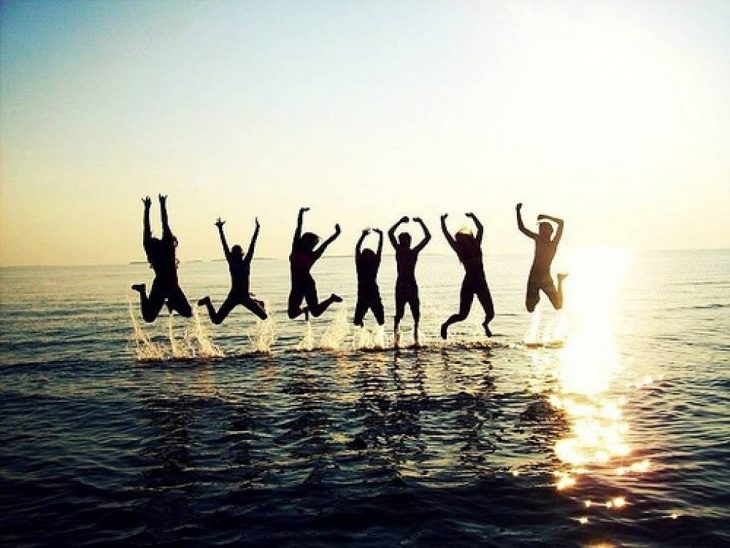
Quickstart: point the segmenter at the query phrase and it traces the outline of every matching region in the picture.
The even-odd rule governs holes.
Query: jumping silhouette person
[[[231,288],[227,297],[216,313],[209,296],[204,297],[197,302],[199,306],[206,305],[211,321],[215,324],[221,324],[236,305],[242,305],[262,320],[267,318],[264,303],[255,299],[249,291],[250,270],[256,243],[261,228],[257,218],[255,224],[255,229],[245,256],[240,245],[235,245],[229,250],[223,228],[225,221],[218,218],[215,225],[218,229],[221,242],[228,265],[231,277]]]
[[[563,234],[564,220],[544,214],[539,214],[536,220],[540,220],[538,234],[528,230],[524,225],[521,213],[522,203],[517,203],[516,208],[516,213],[518,228],[524,234],[535,241],[535,253],[528,280],[525,305],[530,314],[534,311],[540,299],[541,290],[547,295],[555,310],[561,309],[563,304],[563,293],[562,289],[563,281],[567,274],[557,274],[558,284],[557,290],[554,284],[551,273],[551,265]],[[558,226],[555,237],[551,239],[553,231],[552,225],[544,220],[555,222]]]
[[[326,240],[315,250],[319,240],[318,236],[309,232],[302,234],[303,214],[310,209],[302,207],[299,211],[297,225],[292,244],[292,250],[289,257],[291,276],[291,289],[288,301],[288,316],[292,319],[304,313],[307,318],[310,313],[317,318],[330,306],[336,302],[342,302],[342,298],[333,293],[328,298],[321,302],[318,301],[316,285],[311,273],[311,269],[315,263],[322,255],[328,246],[340,235],[341,231],[339,224],[335,224],[335,232],[330,238]],[[306,307],[301,307],[302,301],[306,301]]]
[[[354,322],[356,326],[363,327],[363,318],[370,309],[381,327],[384,323],[384,310],[377,282],[377,276],[381,261],[383,241],[383,235],[380,229],[373,229],[379,236],[377,251],[369,249],[362,250],[363,241],[371,230],[367,229],[362,232],[356,246],[356,266],[358,281],[358,298],[355,311]]]
[[[441,226],[444,234],[449,244],[456,253],[465,270],[465,274],[460,291],[460,301],[459,312],[449,317],[441,326],[441,338],[447,339],[449,326],[456,322],[460,322],[466,319],[470,311],[474,296],[478,298],[485,312],[485,319],[483,325],[486,335],[491,337],[491,332],[488,325],[495,315],[491,296],[484,271],[481,244],[483,237],[483,225],[473,213],[465,214],[472,219],[477,229],[476,237],[469,231],[462,230],[452,237],[447,228],[446,223],[447,214],[441,215]]]
[[[178,262],[176,258],[175,250],[178,243],[169,226],[166,205],[167,196],[159,194],[159,199],[163,232],[162,238],[153,237],[150,226],[150,216],[151,200],[149,196],[143,198],[144,208],[144,224],[143,243],[148,262],[156,274],[148,297],[145,284],[135,284],[131,288],[140,293],[142,316],[146,322],[153,322],[166,302],[170,311],[175,311],[183,317],[192,317],[192,309],[179,285],[177,273]]]
[[[396,310],[394,322],[395,345],[399,345],[400,333],[399,326],[405,312],[405,307],[408,303],[414,319],[414,334],[415,344],[419,345],[419,334],[418,330],[420,318],[420,304],[418,287],[415,277],[415,269],[419,254],[425,247],[431,239],[431,234],[423,221],[418,217],[412,218],[415,222],[419,223],[424,233],[424,237],[418,245],[411,248],[412,239],[410,234],[403,232],[396,238],[395,233],[400,225],[409,221],[408,217],[404,216],[388,230],[388,237],[395,250],[397,269],[397,277],[395,291]]]

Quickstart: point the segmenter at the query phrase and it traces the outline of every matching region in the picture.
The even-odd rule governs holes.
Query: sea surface
[[[368,315],[364,331],[351,326],[356,290],[353,258],[325,258],[314,268],[320,294],[338,291],[346,300],[310,323],[285,317],[289,267],[284,260],[255,260],[251,288],[266,303],[272,319],[261,323],[239,306],[222,326],[214,326],[204,315],[188,320],[163,313],[154,324],[143,324],[131,283],[151,283],[152,271],[144,265],[0,269],[0,544],[5,545],[205,545],[506,546],[533,545],[730,546],[730,250],[631,252],[612,249],[561,251],[559,268],[567,270],[564,311],[556,315],[545,298],[532,318],[523,307],[529,255],[486,255],[486,269],[497,312],[491,340],[481,332],[482,313],[476,300],[468,321],[454,326],[447,343],[438,338],[439,323],[456,310],[462,270],[453,256],[422,255],[418,268],[422,305],[421,348],[412,347],[412,319],[405,316],[400,350],[392,349],[394,259],[385,255],[379,278],[388,318],[383,332]],[[180,284],[192,302],[209,293],[218,306],[228,291],[228,272],[224,262],[181,263]]]

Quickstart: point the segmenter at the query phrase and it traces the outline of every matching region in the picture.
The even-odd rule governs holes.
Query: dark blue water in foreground
[[[220,329],[203,321],[210,339],[226,356],[204,359],[194,322],[172,319],[173,340],[199,357],[183,360],[139,361],[129,339],[134,335],[127,302],[131,281],[150,281],[150,270],[142,266],[0,269],[0,539],[5,545],[114,543],[133,544],[446,545],[730,545],[730,251],[696,251],[609,255],[577,254],[565,263],[570,272],[563,318],[545,308],[536,339],[550,344],[535,348],[522,344],[531,322],[521,305],[529,257],[488,257],[487,269],[497,311],[491,342],[479,335],[479,311],[476,302],[469,322],[455,327],[453,340],[443,346],[436,338],[438,324],[456,308],[460,267],[453,257],[424,257],[421,265],[424,349],[363,351],[363,333],[341,331],[354,308],[353,265],[350,259],[323,260],[317,278],[322,294],[340,288],[348,305],[312,323],[313,351],[298,350],[306,336],[305,323],[285,320],[286,262],[256,261],[251,288],[268,301],[274,321],[264,328],[239,308]],[[209,292],[217,304],[226,295],[227,273],[223,263],[181,264],[181,281],[191,301]],[[164,316],[143,330],[170,356],[168,319]],[[392,314],[393,267],[387,257],[380,278],[387,311]],[[269,352],[253,353],[263,332],[277,337]]]

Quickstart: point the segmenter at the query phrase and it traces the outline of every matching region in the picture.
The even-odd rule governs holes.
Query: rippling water
[[[543,307],[540,323],[532,326],[521,304],[530,257],[487,257],[487,271],[497,310],[491,342],[481,337],[477,302],[467,323],[454,325],[454,338],[443,346],[437,338],[439,322],[456,309],[461,267],[453,257],[424,256],[418,269],[422,287],[424,348],[366,350],[354,348],[379,336],[347,327],[354,307],[354,262],[348,257],[322,260],[317,276],[320,292],[341,291],[346,304],[313,322],[309,341],[305,322],[286,321],[287,264],[280,261],[256,261],[251,289],[267,301],[274,320],[264,326],[238,308],[221,327],[163,316],[153,325],[140,327],[168,360],[138,361],[129,311],[129,283],[152,280],[144,265],[73,268],[0,268],[0,530],[4,544],[117,542],[141,544],[200,544],[255,543],[392,545],[475,544],[595,544],[728,545],[730,541],[730,429],[730,314],[730,251],[628,253],[577,253],[567,258],[566,310],[560,317]],[[191,301],[209,292],[218,305],[227,293],[227,267],[221,262],[181,264],[181,283]],[[380,278],[386,309],[392,315],[393,260],[386,256]],[[224,358],[202,358],[204,342],[219,348]],[[199,357],[173,360],[169,329],[178,352]]]

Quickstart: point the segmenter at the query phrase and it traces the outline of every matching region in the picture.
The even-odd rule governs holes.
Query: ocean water
[[[353,258],[323,258],[315,271],[321,295],[338,290],[346,300],[310,323],[286,319],[287,263],[275,260],[256,260],[253,267],[251,290],[266,301],[272,320],[262,323],[239,307],[221,327],[162,314],[155,324],[142,324],[131,283],[152,280],[146,265],[0,269],[0,541],[5,545],[113,543],[117,544],[438,545],[730,545],[730,250],[628,253],[617,250],[589,250],[561,255],[562,267],[568,270],[565,310],[558,315],[543,303],[533,319],[522,308],[530,256],[486,256],[486,267],[497,313],[490,341],[480,332],[481,312],[476,301],[469,321],[455,325],[447,344],[438,339],[438,325],[456,309],[461,272],[455,257],[424,255],[419,265],[422,307],[422,348],[392,349],[394,258],[385,256],[379,280],[389,320],[381,333],[368,316],[366,331],[351,327],[355,278]],[[182,263],[180,281],[191,302],[209,293],[218,306],[228,291],[228,273],[224,262]],[[413,339],[409,314],[404,321],[403,343]]]

